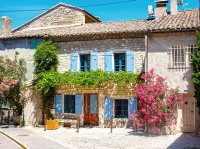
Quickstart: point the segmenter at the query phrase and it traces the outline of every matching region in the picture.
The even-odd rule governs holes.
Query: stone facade
[[[98,96],[98,111],[99,123],[99,127],[104,128],[110,127],[110,121],[106,120],[104,120],[104,112],[105,114],[104,107],[104,99],[108,97],[112,98],[113,100],[113,116],[114,114],[114,105],[115,99],[125,99],[136,98],[135,92],[134,85],[131,85],[125,89],[117,90],[111,85],[107,86],[109,87],[104,88],[100,87],[94,88],[87,88],[76,86],[63,86],[59,87],[56,91],[57,94],[61,94],[62,96],[62,100],[63,104],[62,105],[63,113],[64,111],[64,95],[74,95],[78,94],[82,95],[83,98],[84,96],[84,94],[89,94],[87,93],[93,94],[97,94]],[[127,118],[114,118],[113,121],[113,127],[118,128],[129,128],[133,126],[133,121]],[[82,127],[84,124],[84,106],[82,106],[82,113],[80,116],[80,123]],[[53,114],[55,113],[55,109],[52,109],[51,112]],[[82,99],[82,105],[84,105],[84,99]],[[74,125],[74,121],[71,121],[71,125]],[[69,122],[70,122],[70,120],[64,120],[62,121]]]
[[[58,71],[63,72],[70,70],[71,64],[71,53],[76,52],[81,53],[79,54],[88,53],[94,51],[98,52],[98,68],[104,70],[105,64],[104,60],[105,60],[104,54],[106,51],[121,52],[125,52],[129,50],[134,50],[135,56],[135,69],[140,71],[143,69],[144,49],[144,38],[130,38],[128,39],[107,39],[103,40],[85,41],[63,42],[57,42],[56,44],[59,50],[59,59],[60,65],[59,63]],[[33,57],[35,50],[30,48],[30,39],[19,39],[15,40],[0,41],[0,55],[13,59],[16,51],[19,53],[19,58],[23,58],[27,63],[27,68],[28,72],[26,76],[30,82],[33,78]],[[42,105],[41,100],[37,93],[31,91],[27,91],[27,101],[25,109],[25,120],[27,125],[36,125],[41,123],[42,119]],[[106,96],[106,94],[101,92],[101,93],[93,91],[94,93],[98,93],[99,101],[99,127],[108,127],[104,121],[104,99]],[[131,126],[130,120],[126,119],[114,119],[114,127],[127,127]],[[128,99],[136,96],[126,96],[127,93],[122,94],[118,94],[115,92],[113,92],[111,97],[114,99]],[[71,94],[75,94],[80,93],[72,91]],[[83,119],[82,117],[81,122],[83,126]],[[66,94],[71,92],[65,91]],[[89,92],[91,93],[91,89]]]
[[[179,90],[182,94],[186,89],[189,93],[193,93],[194,91],[193,85],[191,79],[191,75],[192,73],[191,68],[173,68],[175,69],[168,68],[169,62],[170,64],[169,58],[169,54],[167,54],[171,51],[169,50],[172,46],[181,45],[196,45],[196,35],[194,34],[178,34],[166,35],[162,34],[164,35],[150,36],[148,38],[148,68],[149,70],[153,68],[154,68],[155,72],[166,78],[167,78],[167,82],[170,87],[174,88],[179,87]]]
[[[30,29],[50,27],[62,25],[71,25],[84,24],[85,22],[85,15],[82,11],[75,9],[74,9],[70,7],[62,6],[60,6],[55,9],[54,9],[47,13],[45,13],[41,16],[37,18],[33,21],[27,24],[21,28],[19,29],[22,30],[28,30]]]
[[[180,93],[184,93],[184,96],[191,95],[191,101],[193,98],[194,90],[191,78],[192,74],[192,70],[190,66],[189,67],[181,68],[170,68],[168,67],[170,62],[169,56],[170,49],[172,46],[181,45],[196,45],[196,37],[195,33],[174,34],[176,33],[168,35],[167,34],[153,35],[148,37],[148,68],[149,70],[153,68],[157,74],[159,74],[167,79],[167,84],[168,82],[169,87],[174,88],[178,87]],[[194,123],[196,131],[198,131],[199,124],[200,118],[198,114],[198,110],[199,109],[195,108],[195,104],[189,108],[194,108],[196,109],[191,109],[192,112],[193,110],[195,114]],[[181,131],[182,123],[184,119],[182,118],[183,116],[183,109],[179,108],[178,110],[177,129],[179,131]]]
[[[144,38],[129,38],[127,39],[114,39],[96,40],[84,41],[64,42],[57,42],[56,44],[59,50],[59,55],[60,63],[59,70],[62,72],[66,71],[70,69],[70,65],[71,53],[76,52],[82,54],[89,53],[94,51],[98,52],[98,68],[104,70],[105,66],[104,60],[105,60],[104,56],[104,52],[111,51],[115,53],[116,52],[125,52],[131,50],[133,50],[135,54],[134,58],[135,64],[135,72],[138,71],[140,72],[143,68],[144,54],[145,54],[144,49]]]

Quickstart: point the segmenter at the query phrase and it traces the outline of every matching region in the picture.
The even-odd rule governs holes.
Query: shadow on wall
[[[200,148],[200,144],[199,137],[197,136],[193,136],[193,134],[191,133],[185,133],[181,135],[171,144],[171,145],[166,148],[169,149],[198,149]]]
[[[42,124],[43,118],[43,109],[42,111],[43,107],[42,100],[39,93],[31,89],[26,92],[26,104],[24,110],[25,119],[26,125],[31,125],[36,126]]]

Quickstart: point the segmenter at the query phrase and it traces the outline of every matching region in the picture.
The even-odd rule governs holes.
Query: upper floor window
[[[125,71],[126,69],[126,62],[125,53],[114,53],[114,71],[116,72],[121,71]]]
[[[191,59],[191,54],[193,54],[195,50],[196,48],[197,50],[197,46],[195,45],[180,45],[176,46],[172,46],[169,50],[170,51],[169,54],[169,68],[177,68],[190,67]]]
[[[86,72],[86,71],[90,71],[90,54],[82,54],[84,55],[80,55],[80,70]]]
[[[75,95],[64,95],[64,113],[75,113]]]
[[[115,118],[128,118],[128,100],[124,99],[116,99],[115,102]]]

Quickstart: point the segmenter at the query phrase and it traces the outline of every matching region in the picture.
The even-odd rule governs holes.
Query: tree
[[[36,87],[40,79],[41,81],[43,77],[43,73],[45,73],[51,71],[57,71],[58,63],[59,65],[58,54],[58,50],[56,46],[52,41],[48,40],[47,41],[43,41],[36,49],[36,51],[34,55],[35,72],[34,70],[36,85],[35,83]],[[51,116],[50,110],[54,102],[55,89],[54,88],[50,88],[49,92],[47,93],[40,92],[40,94],[43,100],[43,109],[44,113],[47,113],[47,116]]]
[[[198,48],[199,49],[195,50],[194,54],[191,55],[192,59],[191,57],[192,74],[192,80],[194,87],[195,91],[196,105],[199,109],[200,109],[200,33],[198,30],[196,33],[197,37],[196,39]],[[199,116],[200,114],[200,110],[199,111]]]
[[[52,43],[53,42],[49,40],[47,41],[43,41],[36,49],[36,51],[34,55],[34,59],[35,71],[34,70],[35,75],[37,75],[43,72],[46,72],[52,70],[56,71],[58,66],[59,61],[58,58],[58,50],[56,46]]]
[[[140,76],[142,77],[140,78],[144,81],[136,86],[136,95],[138,96],[139,106],[139,110],[134,113],[134,118],[136,122],[136,124],[146,126],[146,130],[149,131],[160,133],[162,127],[164,126],[168,126],[172,125],[176,123],[177,110],[177,106],[179,102],[183,101],[183,99],[182,94],[178,94],[178,89],[169,89],[167,85],[166,80],[162,77],[158,75],[155,74],[153,69]]]

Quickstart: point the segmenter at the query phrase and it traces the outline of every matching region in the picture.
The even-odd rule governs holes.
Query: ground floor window
[[[75,95],[64,95],[64,113],[75,113]]]
[[[115,102],[115,118],[128,118],[128,100],[124,99],[116,99]]]

